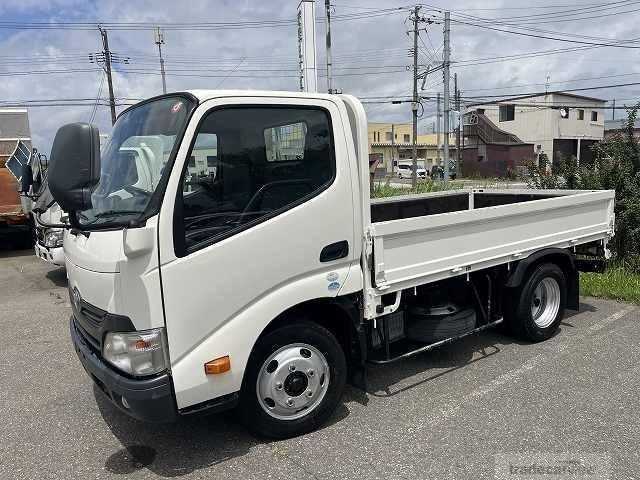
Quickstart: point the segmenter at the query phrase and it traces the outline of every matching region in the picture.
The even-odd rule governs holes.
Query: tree
[[[640,266],[640,201],[640,139],[634,135],[634,128],[640,106],[639,104],[629,110],[623,129],[593,147],[594,161],[588,165],[579,165],[575,157],[561,160],[549,168],[548,160],[541,158],[538,165],[533,164],[529,166],[526,180],[531,188],[558,188],[595,190],[604,189],[616,190],[615,200],[616,230],[615,236],[609,246],[617,258]]]

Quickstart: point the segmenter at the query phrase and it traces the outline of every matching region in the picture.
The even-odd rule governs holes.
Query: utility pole
[[[441,150],[440,132],[441,128],[441,96],[440,92],[437,93],[436,110],[436,139],[437,149],[436,162],[438,166],[440,166]]]
[[[457,118],[457,124],[455,125],[456,137],[456,172],[458,173],[460,168],[459,166],[461,157],[460,144],[461,128],[460,95],[460,91],[458,90],[457,73],[454,73],[454,91],[455,105],[455,109],[458,113]]]
[[[164,61],[162,54],[162,46],[165,42],[164,41],[164,35],[160,27],[158,26],[155,31],[155,42],[158,46],[160,66],[161,73],[163,94],[167,94],[166,83]]]
[[[612,120],[615,120],[616,106],[616,101],[614,97],[613,101],[612,116],[613,114]]]
[[[450,77],[450,11],[445,12],[444,29],[444,43],[443,47],[444,53],[444,119],[444,181],[449,181],[449,152],[450,110],[449,85]]]
[[[392,122],[391,127],[391,142],[392,146],[391,157],[391,170],[392,174],[394,172],[395,154],[395,126]]]
[[[298,7],[298,47],[300,71],[300,87],[301,91],[310,92],[317,92],[316,40],[315,23],[315,0],[301,0]]]
[[[330,27],[331,7],[330,0],[325,0],[326,29],[326,53],[327,75],[327,81],[328,93],[330,94],[334,93],[332,86],[332,67],[331,44],[331,32]]]
[[[412,174],[412,187],[416,189],[417,183],[417,126],[418,96],[417,86],[418,78],[418,27],[420,6],[415,6],[413,13],[413,87],[412,110],[413,131],[412,132],[412,165],[413,169]]]
[[[112,121],[112,125],[116,123],[116,119],[115,100],[114,95],[112,78],[111,67],[111,53],[109,49],[108,38],[108,34],[106,29],[99,27],[102,39],[103,45],[103,54],[105,67],[105,71],[107,76],[108,89],[109,93],[109,101]]]

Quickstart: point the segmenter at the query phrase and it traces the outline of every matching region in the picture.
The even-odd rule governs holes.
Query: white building
[[[523,141],[532,144],[536,155],[544,153],[551,160],[556,161],[561,158],[575,156],[578,160],[589,161],[592,157],[591,146],[604,138],[604,114],[605,100],[562,92],[550,92],[546,94],[514,97],[472,105],[469,109],[485,115],[502,130],[515,135]]]

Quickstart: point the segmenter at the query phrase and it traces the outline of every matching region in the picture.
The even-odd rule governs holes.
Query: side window
[[[321,108],[248,107],[228,107],[211,111],[202,121],[183,173],[181,219],[175,234],[182,230],[184,237],[177,239],[177,245],[183,240],[185,249],[189,251],[208,245],[270,218],[310,198],[329,185],[334,177],[335,165],[329,114]]]

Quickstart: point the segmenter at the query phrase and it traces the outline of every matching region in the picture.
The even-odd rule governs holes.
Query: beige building
[[[469,111],[475,111],[484,115],[502,130],[516,136],[524,142],[533,144],[534,154],[543,154],[554,161],[574,155],[578,160],[591,158],[591,146],[604,138],[604,112],[605,100],[562,92],[550,92],[544,95],[532,95],[508,98],[479,104],[469,107]],[[467,121],[472,121],[472,116],[466,115]]]
[[[370,156],[382,157],[378,167],[378,171],[382,170],[386,173],[394,173],[394,162],[412,162],[412,123],[368,123],[368,139]],[[417,138],[418,161],[419,165],[429,169],[435,164],[443,165],[443,159],[442,149],[444,136],[440,134],[440,142],[437,134],[419,134]],[[455,135],[450,135],[450,150],[452,158],[455,152]]]

